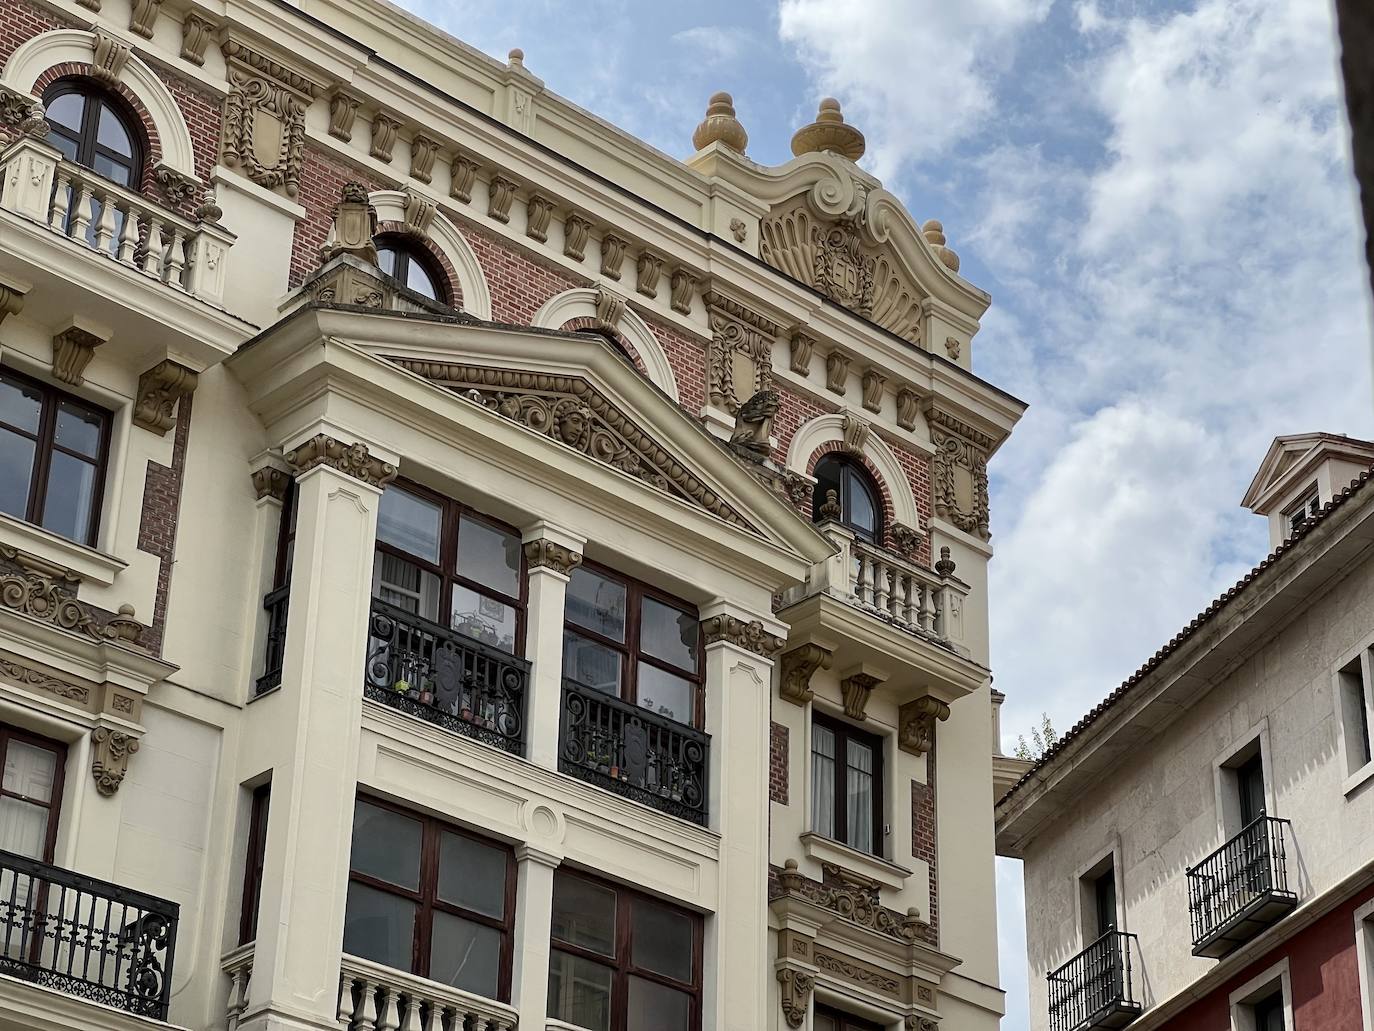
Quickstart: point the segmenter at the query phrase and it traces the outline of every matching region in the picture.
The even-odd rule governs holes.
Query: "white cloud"
[[[698,60],[712,66],[729,64],[743,56],[752,44],[751,34],[739,28],[710,25],[693,27],[675,32],[671,38],[674,43],[691,50]]]

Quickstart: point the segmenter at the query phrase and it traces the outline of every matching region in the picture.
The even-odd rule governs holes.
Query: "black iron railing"
[[[383,601],[373,598],[364,686],[366,696],[448,729],[518,755],[523,753],[530,663]]]
[[[1076,1031],[1083,1028],[1123,1027],[1141,1011],[1141,1004],[1134,998],[1131,971],[1131,950],[1135,935],[1110,930],[1058,969],[1048,974],[1050,1031]]]
[[[263,674],[255,681],[255,695],[259,695],[280,686],[285,652],[286,634],[290,583],[275,589],[264,597],[263,607],[267,614],[267,628],[265,644]]]
[[[166,1020],[179,911],[176,903],[0,850],[0,972],[62,992],[156,1020]]]
[[[1285,909],[1296,903],[1296,894],[1288,889],[1284,829],[1290,821],[1261,815],[1217,850],[1187,871],[1190,917],[1193,945],[1197,946],[1222,933],[1231,925],[1249,920],[1256,915],[1256,909],[1278,900]],[[1271,920],[1266,918],[1256,922],[1255,933]]]
[[[680,818],[704,825],[707,821],[707,796],[710,735],[579,683],[565,679],[563,686],[559,766],[564,772]]]

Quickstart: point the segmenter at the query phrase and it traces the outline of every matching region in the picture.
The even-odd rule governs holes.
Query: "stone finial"
[[[794,155],[799,156],[813,152],[832,152],[856,162],[864,153],[866,148],[865,136],[856,128],[845,123],[839,101],[828,97],[820,101],[816,121],[798,130],[791,139],[791,148]]]
[[[520,48],[512,48],[508,53],[508,63],[511,68],[524,68],[524,51]]]
[[[942,223],[937,220],[932,219],[925,222],[922,227],[922,232],[928,244],[936,255],[951,271],[958,272],[960,265],[960,260],[958,255],[946,245],[947,242]]]
[[[956,563],[952,560],[950,547],[946,546],[942,546],[940,550],[940,558],[934,565],[934,571],[944,579],[953,575],[956,569]]]
[[[711,96],[704,120],[700,123],[693,134],[692,141],[697,150],[701,150],[713,143],[720,142],[741,153],[745,152],[749,135],[736,117],[732,96],[727,92],[717,92]]]

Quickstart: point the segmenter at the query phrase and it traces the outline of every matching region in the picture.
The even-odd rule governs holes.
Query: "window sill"
[[[100,586],[111,586],[118,573],[127,568],[127,563],[112,556],[62,537],[43,528],[0,512],[0,541],[54,565],[69,569],[84,582]]]
[[[881,887],[899,891],[903,889],[908,878],[912,877],[913,871],[882,858],[856,849],[813,832],[807,832],[800,835],[804,853],[808,858],[833,865],[873,880]]]
[[[1342,787],[1343,793],[1347,798],[1372,779],[1374,779],[1374,762],[1369,762],[1348,776],[1344,781]]]

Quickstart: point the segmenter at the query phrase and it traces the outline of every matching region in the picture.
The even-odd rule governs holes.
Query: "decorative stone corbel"
[[[794,331],[791,336],[789,343],[791,371],[804,377],[809,376],[815,344],[815,340],[804,332]]]
[[[783,699],[802,706],[814,698],[810,683],[812,675],[819,669],[830,669],[832,661],[831,651],[813,643],[808,643],[785,653],[781,658],[780,683],[780,694]]]
[[[24,303],[24,293],[13,287],[0,283],[0,324],[2,324],[8,316],[18,314],[22,311]]]
[[[832,352],[826,356],[826,389],[842,396],[845,395],[850,358],[838,352]]]
[[[514,181],[500,175],[496,175],[490,180],[488,214],[494,220],[503,224],[508,223],[510,211],[517,187]]]
[[[358,100],[341,89],[335,89],[329,97],[330,113],[328,131],[330,135],[345,142],[350,142],[359,104]]]
[[[292,478],[289,472],[270,465],[267,465],[252,471],[251,477],[257,500],[270,498],[279,503],[283,503]]]
[[[812,500],[815,480],[807,476],[788,470],[783,473],[783,490],[787,498],[795,507],[809,511]]]
[[[528,569],[548,568],[567,576],[582,563],[583,557],[580,553],[546,538],[526,542],[522,547]]]
[[[905,557],[914,560],[923,537],[922,533],[917,529],[902,523],[894,521],[890,525],[888,533],[893,549]]]
[[[932,696],[926,696],[903,704],[899,709],[898,734],[898,745],[902,750],[918,756],[928,753],[934,745],[935,727],[937,722],[947,720],[950,714],[950,706]]]
[[[696,289],[696,278],[685,269],[677,268],[672,273],[670,283],[670,301],[672,309],[681,314],[687,315],[691,313],[692,302]]]
[[[134,0],[132,5],[130,19],[128,27],[131,32],[146,39],[152,39],[154,26],[164,0]]]
[[[882,681],[879,677],[861,670],[857,670],[841,680],[840,684],[846,717],[862,722],[866,716],[866,707],[872,692]]]
[[[428,184],[432,181],[432,171],[440,145],[438,141],[421,133],[417,133],[412,139],[410,147],[411,155],[410,176],[421,183]]]
[[[658,283],[663,265],[663,260],[650,252],[646,251],[640,254],[636,262],[637,281],[636,290],[641,294],[652,298],[656,296]]]
[[[170,207],[178,207],[190,201],[196,191],[197,183],[187,175],[163,163],[154,166],[154,181]]]
[[[913,1014],[905,1017],[904,1022],[904,1031],[938,1031],[939,1021],[934,1019],[925,1017],[920,1015]]]
[[[874,412],[880,412],[886,380],[885,376],[877,370],[870,367],[863,372],[862,379],[862,404],[865,409]]]
[[[563,251],[564,255],[578,262],[584,260],[587,241],[592,224],[589,220],[575,212],[569,212],[564,222],[564,244]]]
[[[553,200],[537,193],[532,193],[528,201],[526,212],[527,216],[526,235],[540,243],[547,242],[548,230],[555,204]]]
[[[102,0],[77,0],[78,5],[91,11],[98,12],[101,10]]]
[[[93,745],[91,770],[98,792],[107,797],[115,793],[125,777],[131,756],[139,750],[140,744],[137,738],[121,730],[99,725],[90,733]]]
[[[450,189],[450,196],[465,204],[470,203],[472,190],[476,180],[476,175],[480,167],[477,162],[461,154],[456,154],[452,160],[450,167],[451,178]]]
[[[130,48],[101,28],[97,26],[93,31],[93,56],[91,74],[95,79],[108,87],[113,88],[118,85],[122,71],[131,53]]]
[[[766,631],[760,620],[745,621],[726,614],[706,618],[701,624],[705,646],[726,642],[771,660],[785,645],[785,639]]]
[[[847,410],[842,417],[842,427],[843,443],[845,450],[852,454],[861,455],[869,439],[871,432],[871,425],[865,420]]]
[[[134,424],[162,436],[175,425],[175,410],[181,398],[191,394],[197,386],[198,374],[185,366],[167,358],[140,375],[137,391],[137,398],[132,419]]]
[[[394,148],[402,122],[380,110],[373,118],[371,128],[371,142],[369,153],[371,157],[389,163],[392,159]]]
[[[920,397],[915,391],[908,387],[904,387],[898,390],[896,401],[897,411],[897,423],[903,429],[909,431],[914,430],[918,420],[920,411]]]
[[[628,241],[612,233],[606,233],[602,240],[601,249],[601,274],[617,282],[621,277],[623,263]]]
[[[407,187],[404,191],[404,231],[410,235],[420,238],[426,237],[437,210],[436,204]]]
[[[84,382],[83,373],[93,356],[95,348],[104,343],[105,338],[77,324],[73,324],[53,337],[53,374],[57,379],[74,386],[79,386]]]
[[[215,26],[211,21],[194,12],[187,12],[182,22],[182,41],[180,56],[194,65],[200,66],[204,64],[205,55],[208,45],[214,34]]]
[[[786,1022],[789,1028],[797,1029],[802,1027],[809,1011],[809,1002],[814,984],[814,975],[788,967],[782,967],[775,972],[781,987],[781,1005]]]
[[[603,326],[609,329],[616,329],[624,315],[627,303],[626,299],[607,289],[598,287],[596,291],[595,303],[597,320]]]
[[[398,471],[394,465],[373,457],[367,445],[360,443],[349,445],[323,434],[316,434],[283,456],[286,462],[295,472],[298,477],[319,465],[326,465],[342,473],[375,487],[382,487],[396,478]]]

